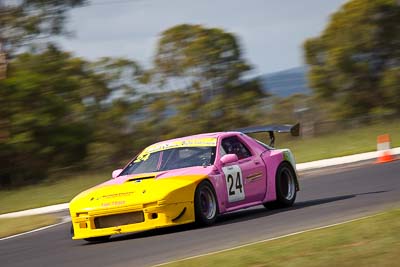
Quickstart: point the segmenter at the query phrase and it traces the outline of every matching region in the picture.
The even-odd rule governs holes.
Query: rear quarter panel
[[[291,164],[292,168],[296,171],[296,166],[294,157],[292,153],[289,149],[274,149],[272,150],[266,150],[261,156],[266,166],[267,172],[267,190],[266,195],[263,202],[270,202],[276,200],[276,173],[278,168],[281,163],[285,161]]]

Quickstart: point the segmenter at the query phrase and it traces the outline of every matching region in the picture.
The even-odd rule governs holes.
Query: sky
[[[151,67],[157,44],[161,32],[175,25],[184,23],[199,24],[209,27],[218,27],[235,34],[238,38],[242,48],[244,57],[254,68],[252,75],[256,75],[275,72],[299,66],[304,64],[302,45],[307,38],[318,36],[328,22],[330,15],[347,1],[344,0],[197,0],[91,0],[88,6],[77,8],[71,11],[67,27],[73,34],[73,38],[62,38],[60,42],[62,47],[78,56],[91,60],[105,56],[116,57],[126,57],[135,60],[145,67]]]

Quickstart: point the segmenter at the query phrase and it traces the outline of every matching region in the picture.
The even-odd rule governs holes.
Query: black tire
[[[210,225],[214,223],[217,217],[218,213],[218,203],[214,188],[208,181],[202,181],[196,189],[195,194],[194,200],[195,218],[197,224],[202,226],[206,226]]]
[[[105,242],[109,240],[110,236],[101,236],[97,237],[85,238],[84,240],[91,243],[96,243]]]
[[[72,239],[74,236],[74,229],[72,223],[71,224],[70,233]]]
[[[264,206],[269,209],[273,209],[291,207],[296,199],[297,191],[297,184],[296,175],[293,169],[289,163],[283,162],[278,168],[276,175],[276,191],[277,197],[276,201],[265,203],[264,202]]]

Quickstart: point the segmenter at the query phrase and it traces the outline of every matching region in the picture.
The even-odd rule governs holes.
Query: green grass
[[[166,265],[170,267],[186,266],[241,266],[260,267],[265,266],[272,267],[276,266],[295,267],[330,266],[335,267],[339,266],[343,267],[350,266],[399,266],[398,258],[400,250],[400,208],[399,209],[369,218],[337,226],[309,232],[272,241],[260,243],[228,251],[189,260],[182,261]]]
[[[392,122],[376,124],[365,127],[346,130],[330,134],[312,138],[306,138],[296,137],[286,138],[280,143],[279,134],[276,135],[276,146],[290,148],[294,154],[298,163],[312,161],[322,159],[367,152],[376,150],[376,140],[378,135],[387,133],[390,134],[392,147],[396,147],[400,146],[400,121],[394,121]]]
[[[35,185],[25,187],[18,189],[4,191],[0,191],[0,214],[5,213],[50,205],[68,202],[76,195],[80,192],[93,186],[110,178],[111,173],[102,172],[104,173],[90,174],[83,174],[67,178],[63,177],[59,179],[54,178],[50,181]]]
[[[34,216],[30,216],[14,218],[8,218],[0,219],[0,238],[9,236],[28,231],[53,224],[57,222],[57,218],[53,216],[49,215],[36,215]]]
[[[292,150],[298,163],[327,158],[335,157],[376,150],[376,138],[378,134],[388,133],[391,135],[392,143],[392,147],[400,146],[400,121],[395,121],[391,122],[376,124],[365,127],[347,130],[313,138],[306,139],[276,134],[276,147],[287,147]],[[47,182],[14,190],[4,191],[0,191],[0,214],[15,211],[68,202],[78,193],[109,178],[112,174],[106,171],[102,171],[94,174],[81,174],[70,177],[53,177],[52,182]],[[259,135],[258,137],[265,137],[265,135]]]

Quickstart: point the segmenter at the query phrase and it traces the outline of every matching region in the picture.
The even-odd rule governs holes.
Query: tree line
[[[250,125],[277,122],[292,123],[295,119],[294,110],[300,106],[312,106],[316,116],[343,118],[354,117],[364,114],[390,112],[395,113],[400,111],[399,6],[396,1],[382,0],[370,2],[355,0],[350,1],[334,14],[321,36],[305,41],[305,59],[310,66],[309,81],[315,93],[311,96],[296,96],[286,99],[280,99],[264,94],[259,79],[247,77],[252,67],[243,57],[239,41],[235,34],[216,28],[187,24],[177,25],[165,30],[159,38],[152,68],[145,69],[133,59],[106,57],[93,61],[78,58],[49,41],[43,42],[44,37],[66,33],[64,26],[67,10],[87,3],[81,0],[60,1],[50,0],[30,0],[7,6],[0,6],[0,52],[6,59],[6,67],[0,68],[4,77],[0,80],[0,187],[18,186],[38,182],[55,173],[106,168],[110,166],[121,166],[133,155],[152,142],[196,133],[227,130]]]

